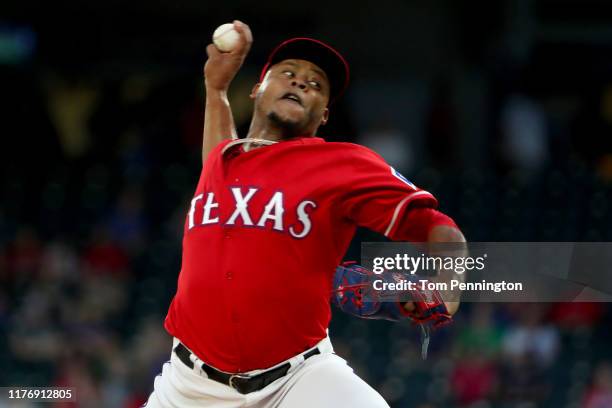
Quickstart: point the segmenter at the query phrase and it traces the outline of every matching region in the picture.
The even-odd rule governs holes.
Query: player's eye
[[[281,73],[289,78],[293,78],[295,75],[292,71],[288,70],[286,70]]]
[[[309,85],[315,89],[319,90],[321,89],[321,85],[320,82],[316,81],[309,81]]]

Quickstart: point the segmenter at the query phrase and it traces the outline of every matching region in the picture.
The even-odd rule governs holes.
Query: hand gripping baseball
[[[228,52],[221,52],[213,43],[209,44],[206,48],[208,59],[204,67],[204,71],[205,83],[207,90],[227,91],[231,82],[237,73],[245,59],[251,47],[253,40],[252,34],[250,28],[243,22],[237,20],[233,21],[234,29],[238,32],[240,37],[237,46]]]

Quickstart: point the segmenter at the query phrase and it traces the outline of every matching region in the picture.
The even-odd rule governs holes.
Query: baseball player
[[[351,143],[330,143],[316,136],[317,129],[327,122],[333,102],[344,92],[349,80],[349,65],[335,49],[315,39],[297,38],[285,41],[273,50],[249,96],[254,102],[254,111],[247,137],[238,140],[227,96],[228,87],[241,66],[253,42],[249,26],[236,20],[233,25],[240,35],[240,44],[230,52],[221,53],[212,44],[207,47],[208,59],[204,68],[206,96],[201,174],[185,219],[182,262],[177,291],[169,309],[164,328],[174,337],[170,361],[165,363],[146,406],[156,408],[229,407],[353,407],[388,407],[381,396],[353,372],[343,359],[334,354],[327,330],[330,319],[330,297],[343,311],[365,318],[400,320],[419,313],[432,315],[427,302],[383,302],[365,310],[353,295],[341,296],[344,284],[358,281],[365,271],[347,266],[338,268],[358,225],[383,233],[391,239],[419,242],[466,242],[452,220],[434,209],[437,203],[431,194],[414,186],[373,151]],[[453,314],[459,304],[437,301],[435,323]]]

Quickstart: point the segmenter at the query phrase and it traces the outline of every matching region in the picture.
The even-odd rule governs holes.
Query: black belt
[[[246,394],[260,390],[280,378],[286,375],[291,366],[289,362],[259,374],[252,376],[241,374],[231,374],[220,371],[209,365],[202,363],[201,367],[210,379],[229,386],[235,389],[242,394]],[[181,362],[191,369],[195,367],[190,358],[191,352],[180,342],[174,349],[174,351]],[[321,353],[317,347],[303,354],[304,360]]]

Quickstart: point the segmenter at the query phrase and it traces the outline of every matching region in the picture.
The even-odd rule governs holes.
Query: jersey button
[[[226,279],[230,280],[233,279],[233,274],[230,270],[229,272],[226,272]]]

